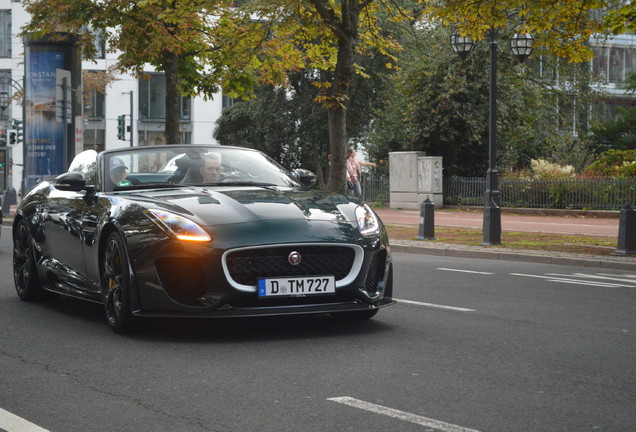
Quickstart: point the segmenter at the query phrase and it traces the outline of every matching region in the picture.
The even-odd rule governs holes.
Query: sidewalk
[[[585,254],[578,254],[536,251],[517,251],[503,247],[454,245],[422,240],[391,240],[392,250],[396,252],[416,253],[457,257],[467,257],[531,262],[636,271],[636,255],[624,256],[593,256]],[[542,232],[564,234],[596,235],[614,237],[618,240],[619,212],[587,212],[563,211],[548,215],[544,212],[523,210],[524,215],[502,210],[502,231],[533,232]],[[435,226],[464,227],[482,229],[483,211],[473,210],[442,209],[434,211]],[[419,210],[378,209],[376,211],[387,225],[419,226],[420,214]]]

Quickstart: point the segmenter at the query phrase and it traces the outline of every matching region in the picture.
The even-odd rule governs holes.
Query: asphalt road
[[[362,323],[341,323],[326,317],[217,321],[181,320],[148,321],[135,336],[116,336],[104,325],[101,306],[67,299],[41,304],[22,303],[13,292],[9,230],[3,227],[0,246],[0,432],[180,431],[483,431],[634,431],[636,420],[636,272],[396,253],[396,297],[403,301],[382,311],[373,320]]]

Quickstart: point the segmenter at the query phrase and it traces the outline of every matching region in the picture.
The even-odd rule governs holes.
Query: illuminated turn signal
[[[154,223],[164,231],[180,240],[186,241],[205,242],[211,241],[212,237],[202,228],[190,219],[184,217],[167,211],[155,209],[148,209],[145,213]]]

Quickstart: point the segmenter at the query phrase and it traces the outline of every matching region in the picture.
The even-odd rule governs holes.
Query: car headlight
[[[368,207],[365,203],[364,205],[358,206],[355,210],[355,214],[359,230],[363,236],[371,236],[379,234],[380,229],[379,222],[373,211]]]
[[[148,209],[145,213],[157,226],[167,233],[181,240],[189,241],[206,242],[212,240],[211,236],[196,223],[189,219],[173,213],[162,210],[154,209]]]

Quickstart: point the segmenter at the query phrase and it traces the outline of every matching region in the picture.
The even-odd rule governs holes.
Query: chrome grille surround
[[[331,248],[346,248],[354,251],[354,255],[353,260],[349,270],[344,276],[336,279],[336,288],[351,284],[359,274],[364,260],[364,251],[362,247],[358,245],[337,243],[295,243],[291,244],[277,244],[238,248],[229,250],[224,253],[222,257],[222,265],[226,278],[232,287],[240,291],[252,293],[257,291],[256,285],[246,284],[236,280],[230,269],[230,265],[231,255],[238,252],[246,252],[253,251],[260,256],[267,250],[280,249],[286,251],[307,248],[314,248],[319,251],[323,248],[327,252]],[[276,276],[272,275],[272,277],[284,277],[288,274],[277,274]],[[318,276],[313,273],[306,276]],[[287,257],[287,253],[283,256]]]

